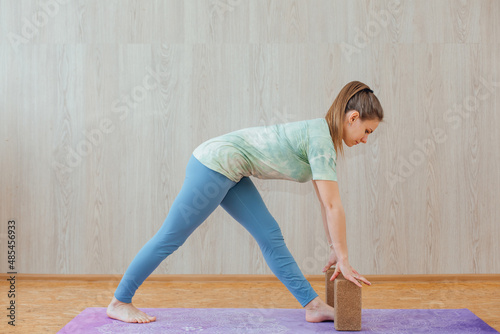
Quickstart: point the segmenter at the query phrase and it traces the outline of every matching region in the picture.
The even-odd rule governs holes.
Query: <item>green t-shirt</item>
[[[208,140],[199,145],[192,153],[205,166],[226,176],[236,183],[244,176],[252,176],[263,179],[283,179],[301,182],[312,180],[328,180],[337,181],[336,166],[336,154],[327,123],[323,117],[318,119],[307,120],[274,125],[247,128],[228,133]]]

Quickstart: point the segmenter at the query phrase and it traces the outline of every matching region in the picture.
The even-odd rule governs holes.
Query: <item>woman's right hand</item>
[[[372,285],[371,284],[366,278],[362,276],[353,268],[352,268],[347,260],[343,260],[345,261],[338,261],[336,265],[335,271],[331,278],[330,279],[332,282],[341,272],[347,281],[348,280],[356,284],[357,286],[362,287],[362,286],[359,281],[360,281],[368,285]]]
[[[332,266],[336,265],[338,261],[338,258],[333,248],[331,248],[331,250],[329,258],[327,265],[323,268],[323,272],[325,272]]]

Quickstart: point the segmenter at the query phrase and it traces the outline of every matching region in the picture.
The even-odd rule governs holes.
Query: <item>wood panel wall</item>
[[[375,91],[385,110],[385,120],[364,145],[346,149],[345,158],[338,161],[339,184],[347,218],[350,263],[363,274],[455,274],[500,273],[500,172],[500,113],[500,2],[493,0],[470,1],[439,0],[411,1],[251,1],[233,0],[193,1],[0,0],[0,169],[1,272],[7,272],[7,220],[16,220],[16,271],[45,274],[123,274],[136,253],[159,229],[183,182],[186,164],[194,148],[209,138],[242,128],[323,117],[341,88],[352,79],[365,82]],[[182,247],[157,268],[156,274],[271,274],[254,239],[220,207],[191,236]],[[311,183],[253,179],[269,209],[280,224],[286,242],[304,274],[320,274],[328,255],[319,206]]]

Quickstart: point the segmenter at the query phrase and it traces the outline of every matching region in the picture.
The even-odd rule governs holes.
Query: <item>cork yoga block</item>
[[[361,331],[362,297],[361,288],[344,278],[341,273],[333,282],[329,281],[335,270],[335,268],[330,268],[326,273],[326,303],[334,308],[334,314],[335,320],[334,322],[336,331]]]
[[[361,319],[362,301],[361,288],[349,281],[339,275],[339,276],[334,282],[334,305],[335,329],[341,331],[361,331]]]
[[[335,267],[331,267],[333,268],[328,269],[325,275],[326,291],[325,301],[329,306],[334,307],[334,282],[331,282],[330,279],[334,273],[335,271]]]

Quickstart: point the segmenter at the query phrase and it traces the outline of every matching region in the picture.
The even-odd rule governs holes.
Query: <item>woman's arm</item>
[[[322,219],[324,228],[328,243],[330,246],[332,243],[332,242],[328,226],[326,212],[323,204],[321,200],[321,196],[320,195],[315,181],[313,179],[313,184],[315,191],[320,203]]]
[[[343,276],[357,285],[361,287],[361,284],[356,280],[359,280],[371,286],[371,283],[362,276],[349,265],[347,250],[346,231],[345,213],[340,199],[340,195],[337,182],[325,180],[312,180],[324,213],[324,218],[326,215],[327,235],[331,238],[334,250],[337,256],[338,261],[335,272],[330,279],[333,280],[342,272]]]
[[[333,181],[312,180],[317,195],[321,205],[323,223],[329,244],[333,244],[333,248],[340,260],[348,260],[347,250],[345,216],[344,210],[341,201],[337,182]]]

